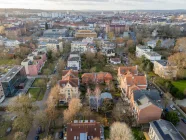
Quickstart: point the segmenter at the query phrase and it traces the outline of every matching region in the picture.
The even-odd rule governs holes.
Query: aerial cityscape
[[[0,0],[1,3],[0,8],[0,140],[186,140],[186,8],[186,0],[180,0],[176,1],[170,0],[151,0],[153,1],[144,0],[36,0],[31,1],[25,0],[6,1]]]

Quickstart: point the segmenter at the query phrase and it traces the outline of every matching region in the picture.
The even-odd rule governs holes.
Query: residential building
[[[90,37],[97,38],[97,33],[93,31],[89,30],[77,30],[75,34],[75,37],[78,38],[83,38]]]
[[[45,42],[40,42],[38,46],[38,49],[42,48],[41,49],[43,52],[44,50],[42,49],[46,48],[45,51],[47,51],[51,50],[51,51],[56,53],[57,52],[62,52],[63,50],[63,42],[60,42],[56,40],[51,40],[53,39],[49,40]]]
[[[4,99],[3,95],[4,93],[5,97],[7,97],[14,96],[18,90],[24,87],[24,84],[27,79],[25,69],[23,66],[17,66],[19,65],[15,66],[8,71],[5,75],[0,78],[0,86],[1,90],[4,90],[0,92],[2,93],[1,94],[0,97],[1,95]]]
[[[81,68],[81,57],[79,53],[79,52],[76,51],[75,53],[75,51],[71,53],[68,58],[67,63],[67,69],[80,70]]]
[[[150,52],[153,50],[147,46],[137,45],[136,48],[136,57],[142,57],[146,52]]]
[[[38,75],[41,71],[42,68],[47,60],[46,55],[46,53],[44,52],[42,52],[36,49],[37,50],[35,50],[30,54],[28,55],[26,59],[24,59],[21,63],[21,65],[25,67],[26,74],[30,76],[34,76]]]
[[[82,83],[85,84],[95,84],[104,83],[108,83],[113,80],[113,78],[111,74],[107,72],[101,72],[97,73],[84,73],[82,76]]]
[[[125,31],[128,31],[129,30],[128,26],[127,26],[123,24],[109,24],[111,25],[106,25],[106,33],[113,32],[115,34],[121,34]]]
[[[116,46],[113,42],[107,41],[102,41],[101,48],[101,50],[102,54],[106,55],[108,57],[114,57],[115,55],[115,50]]]
[[[100,140],[104,140],[104,128],[100,123],[93,120],[74,120],[74,122],[68,123],[67,126],[67,135],[65,135],[65,139],[70,140],[93,140],[95,138],[99,138]]]
[[[147,79],[145,74],[145,76],[137,75],[133,75],[129,73],[127,74],[123,77],[122,77],[120,81],[121,83],[120,82],[120,87],[122,91],[122,96],[125,96],[129,98],[130,100],[131,96],[131,92],[135,90],[146,89],[147,87]]]
[[[74,70],[63,70],[62,75],[62,81],[61,79],[58,83],[60,91],[60,103],[65,103],[69,101],[70,99],[74,98],[78,98],[80,94],[79,89],[79,84],[80,84],[78,76],[78,71]]]
[[[155,90],[148,90],[141,89],[137,90],[133,90],[130,97],[130,105],[132,109],[134,115],[138,124],[142,124],[151,122],[152,121],[160,119],[162,114],[163,109],[162,108],[161,102],[161,98],[159,94],[159,91]]]
[[[21,32],[20,28],[14,27],[9,27],[11,28],[6,28],[5,30],[5,34],[7,38],[13,39],[17,39],[20,35],[21,37]]]
[[[68,36],[67,35],[67,29],[49,29],[45,31],[44,30],[43,37],[55,38],[64,37]]]
[[[169,65],[167,60],[157,60],[159,61],[154,61],[154,70],[153,68],[154,73],[165,79],[172,79],[176,78],[177,74],[177,68],[176,66],[172,66],[170,63]]]
[[[129,74],[134,75],[138,75],[138,66],[136,65],[137,66],[132,66],[126,67],[122,66],[124,67],[119,67],[118,70],[118,82],[121,83],[121,79],[125,77],[125,75]]]
[[[77,41],[73,41],[71,44],[71,52],[77,51],[81,53],[85,53],[87,51],[88,43],[87,42]]]
[[[148,134],[150,138],[150,140],[184,140],[184,139],[177,129],[176,128],[171,122],[165,120],[159,119],[161,120],[157,120],[150,122],[150,126]]]
[[[144,56],[145,58],[151,60],[149,61],[161,60],[161,55],[153,51],[152,52],[152,48],[151,50],[148,46],[143,46],[140,45],[136,46],[136,57],[140,57]]]
[[[157,43],[157,40],[152,40],[147,42],[147,46],[150,46],[151,48],[155,48]]]
[[[110,63],[113,64],[121,64],[121,59],[119,58],[110,58]]]
[[[161,55],[156,52],[152,51],[150,52],[148,52],[144,53],[145,58],[149,60],[155,62],[153,61],[160,60],[161,60]]]

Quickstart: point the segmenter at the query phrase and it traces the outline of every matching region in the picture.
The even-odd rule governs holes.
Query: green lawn
[[[135,140],[145,140],[145,137],[143,133],[140,129],[136,128],[132,128],[132,130]]]
[[[37,99],[39,101],[41,101],[43,98],[45,94],[46,88],[45,86],[45,88],[41,88],[40,94],[39,95]]]
[[[13,59],[0,59],[0,65],[12,65],[16,63],[17,62]]]
[[[34,100],[37,100],[40,92],[42,90],[39,88],[31,88],[28,90],[28,94],[29,92],[30,94]]]
[[[37,78],[36,80],[35,78],[34,84],[33,82],[32,87],[42,87],[42,88],[46,87],[47,81],[46,80],[48,79],[41,78]]]
[[[177,81],[172,81],[172,84],[182,92],[184,92],[184,91],[186,88],[186,80],[181,80]]]

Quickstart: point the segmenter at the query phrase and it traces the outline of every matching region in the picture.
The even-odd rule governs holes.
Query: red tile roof
[[[99,83],[108,82],[112,80],[113,78],[111,74],[106,72],[101,72],[97,73],[86,73],[82,75],[82,83],[95,83],[93,84]]]
[[[76,139],[78,135],[79,138],[80,140],[80,133],[87,133],[87,136],[93,136],[93,138],[97,137],[100,138],[100,123],[98,122],[91,122],[93,123],[87,122],[89,123],[68,123],[67,126],[67,140],[74,140],[74,136],[76,136]]]
[[[62,80],[59,81],[60,86],[62,87],[66,85],[68,83],[72,86],[74,87],[78,87],[79,81],[78,75],[78,71],[70,70],[64,70],[62,73]]]

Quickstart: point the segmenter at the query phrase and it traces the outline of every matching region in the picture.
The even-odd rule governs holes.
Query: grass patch
[[[145,137],[142,131],[138,128],[132,128],[132,132],[134,136],[135,140],[145,140]]]
[[[14,65],[16,62],[16,60],[12,59],[1,59],[0,61],[0,65]]]
[[[110,128],[108,127],[104,127],[104,135],[105,139],[109,139],[110,133]]]
[[[11,121],[4,120],[0,122],[0,127],[1,125],[0,130],[0,137],[2,136],[2,138],[1,138],[0,139],[1,140],[1,139],[3,140],[3,137],[6,135],[6,130],[10,127],[11,127],[12,124]]]
[[[37,100],[40,92],[42,90],[39,88],[30,88],[28,91],[29,94],[30,92],[31,97],[35,100]]]
[[[183,92],[184,93],[185,88],[186,90],[186,80],[180,80],[178,81],[172,81],[172,83],[175,87],[179,89],[179,91]]]
[[[46,90],[46,88],[41,88],[41,90],[37,99],[39,101],[41,101],[43,98],[45,94]]]
[[[37,78],[36,80],[35,78],[34,84],[33,82],[32,87],[42,87],[42,88],[46,87],[47,81],[47,79],[45,78]]]

